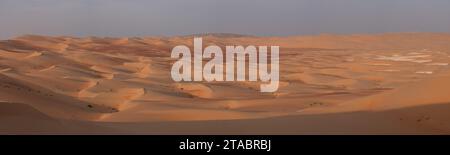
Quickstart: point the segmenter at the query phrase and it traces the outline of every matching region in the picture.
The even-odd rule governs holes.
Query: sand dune
[[[202,84],[190,83],[176,83],[174,87],[177,90],[180,92],[191,95],[192,97],[207,98],[212,98],[213,96],[213,90],[210,88]]]
[[[192,36],[125,38],[91,37],[85,38],[28,35],[0,42],[0,134],[21,134],[25,133],[40,134],[58,133],[109,134],[265,134],[446,134],[450,133],[449,114],[450,98],[448,94],[450,86],[450,70],[447,65],[450,61],[450,35],[431,33],[394,33],[371,35],[326,35],[312,36],[266,37],[223,35],[208,35],[202,37],[205,45],[280,45],[280,87],[276,93],[260,93],[260,82],[188,82],[175,83],[170,76],[170,69],[174,61],[170,57],[171,48],[178,45],[187,45],[192,47]]]

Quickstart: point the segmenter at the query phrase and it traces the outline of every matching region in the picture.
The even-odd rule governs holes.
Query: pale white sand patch
[[[418,59],[421,58],[426,58],[432,56],[430,55],[417,55],[403,56],[395,54],[396,55],[388,56],[379,56],[376,58],[374,59],[379,60],[397,61],[407,62],[424,63],[428,62],[432,62],[432,60],[430,59]]]
[[[386,70],[377,70],[375,71],[382,72],[398,72],[401,70],[388,69],[384,69]]]
[[[385,63],[369,63],[366,65],[377,66],[391,66],[391,64]]]
[[[354,58],[348,58],[344,60],[347,62],[354,62]]]
[[[411,52],[407,53],[407,55],[422,55],[424,53],[416,52]]]
[[[410,62],[421,63],[425,63],[432,62],[432,60],[415,60]]]
[[[426,65],[435,66],[448,66],[448,63],[439,63],[435,62],[437,63],[430,63]]]
[[[421,74],[433,74],[433,72],[431,71],[418,71],[414,73]]]

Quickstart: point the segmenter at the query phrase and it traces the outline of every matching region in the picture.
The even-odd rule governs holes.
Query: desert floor
[[[0,41],[0,134],[450,134],[450,126],[450,35],[431,33],[390,33],[392,34],[330,35],[278,37],[261,37],[219,34],[203,35],[203,44],[224,46],[229,45],[280,45],[280,89],[274,93],[260,93],[259,88],[260,82],[210,82],[176,83],[171,79],[170,70],[174,60],[170,58],[170,50],[177,45],[193,46],[193,36],[165,37],[140,37],[120,38],[88,37],[82,38],[63,36],[56,37],[28,35],[6,40]]]

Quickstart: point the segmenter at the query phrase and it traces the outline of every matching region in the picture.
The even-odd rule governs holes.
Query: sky
[[[450,32],[450,0],[276,0],[142,0],[0,0],[0,40],[26,34],[85,36],[110,36],[114,37],[131,36],[150,36],[155,35],[162,36],[184,35],[200,33],[230,33],[269,36],[308,35],[328,33],[337,34],[370,33],[401,32]]]

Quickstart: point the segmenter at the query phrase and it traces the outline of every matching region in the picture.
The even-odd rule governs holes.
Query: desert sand
[[[249,45],[280,46],[280,87],[276,93],[260,93],[258,82],[188,82],[176,83],[171,79],[170,68],[175,60],[170,58],[170,50],[177,45],[185,45],[192,47],[193,36],[161,37],[134,37],[126,38],[49,36],[27,35],[0,41],[0,134],[450,134],[450,34],[428,33],[391,33],[385,34],[329,35],[276,37],[263,37],[223,34],[214,34],[202,35],[204,46],[215,45],[222,47],[226,45]]]

